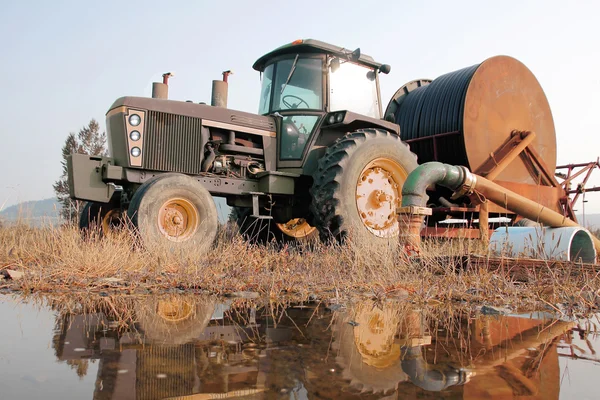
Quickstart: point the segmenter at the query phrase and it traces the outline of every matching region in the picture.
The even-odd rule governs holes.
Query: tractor
[[[106,230],[128,217],[147,247],[163,244],[176,249],[208,249],[217,235],[218,219],[213,197],[224,197],[233,210],[241,230],[249,240],[258,242],[281,241],[306,241],[320,236],[321,240],[343,241],[351,235],[359,240],[383,241],[398,237],[399,231],[396,209],[401,205],[401,190],[407,175],[417,167],[417,159],[400,137],[400,126],[384,117],[378,75],[390,73],[390,66],[376,62],[358,49],[353,51],[311,39],[295,41],[278,48],[259,58],[252,67],[262,75],[258,114],[226,109],[226,80],[213,82],[212,105],[167,99],[167,74],[162,84],[157,83],[152,97],[120,97],[105,114],[110,157],[73,154],[68,159],[70,198],[87,201],[80,219],[80,228],[86,229],[94,225]]]

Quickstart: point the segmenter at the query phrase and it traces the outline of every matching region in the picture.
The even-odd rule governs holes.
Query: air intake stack
[[[227,108],[228,92],[228,76],[234,73],[230,70],[228,70],[223,72],[223,80],[213,80],[212,87],[211,106]]]

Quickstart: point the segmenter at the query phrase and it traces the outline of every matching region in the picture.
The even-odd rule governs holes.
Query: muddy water
[[[80,296],[33,298],[0,296],[0,399],[161,399],[165,398],[194,399],[230,398],[319,399],[367,398],[406,399],[478,399],[482,398],[573,399],[595,399],[599,397],[600,361],[594,349],[600,349],[600,338],[594,332],[598,316],[575,323],[553,319],[550,314],[491,315],[468,309],[417,307],[407,302],[389,301],[356,301],[345,304],[329,303],[286,304],[173,295],[165,297]]]

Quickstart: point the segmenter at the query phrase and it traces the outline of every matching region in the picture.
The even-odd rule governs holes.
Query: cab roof
[[[304,53],[325,53],[349,59],[353,51],[340,47],[336,46],[320,41],[312,39],[301,39],[281,46],[259,58],[253,65],[253,69],[262,72],[268,62],[272,59],[281,55]],[[360,64],[379,69],[383,64],[375,62],[372,57],[361,53],[357,61]]]

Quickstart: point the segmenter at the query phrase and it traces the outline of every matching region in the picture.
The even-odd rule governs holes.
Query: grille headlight
[[[344,113],[341,112],[336,114],[335,119],[336,123],[341,123],[343,121],[344,117]]]
[[[134,157],[139,157],[141,153],[141,149],[138,147],[133,147],[131,150],[131,155]]]
[[[137,114],[131,114],[133,115],[129,116],[129,124],[133,126],[137,126],[141,123],[141,119],[139,115]]]
[[[138,141],[140,139],[141,135],[139,131],[135,130],[130,133],[130,139],[133,141]]]

